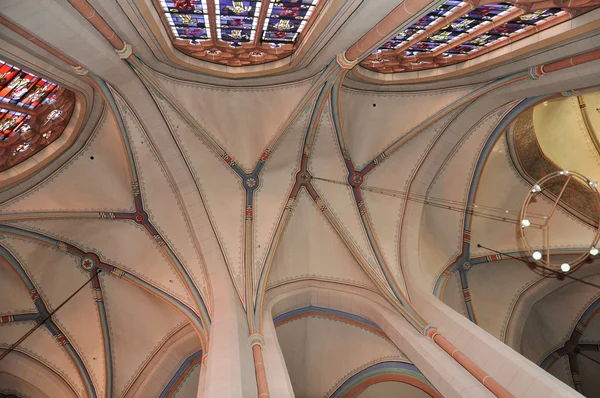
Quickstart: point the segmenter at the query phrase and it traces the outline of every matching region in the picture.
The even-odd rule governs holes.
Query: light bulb
[[[536,193],[541,191],[541,187],[537,184],[536,184],[532,187],[531,191],[532,193]]]
[[[598,255],[599,251],[597,248],[593,247],[590,249],[590,253],[593,257],[594,256]]]
[[[521,222],[521,224],[523,228],[528,227],[531,225],[530,221],[527,219],[523,219]]]
[[[598,186],[598,181],[589,181],[588,184],[593,188],[597,188]]]
[[[536,252],[533,252],[532,256],[534,260],[540,260],[542,258],[542,254],[538,251],[534,251]]]
[[[563,263],[561,266],[561,270],[564,272],[568,272],[570,269],[571,268],[569,264],[567,263]]]
[[[569,170],[567,169],[565,169],[561,171],[558,173],[561,175],[567,175],[569,174]]]

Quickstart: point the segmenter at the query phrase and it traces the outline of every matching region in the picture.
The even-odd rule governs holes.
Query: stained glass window
[[[45,103],[50,103],[56,100],[56,96],[59,86],[53,83],[4,62],[0,60],[0,101],[6,103],[13,104],[30,109],[34,109]]]
[[[465,3],[455,0],[448,0],[431,11],[426,15],[421,18],[408,28],[400,33],[389,41],[379,48],[383,50],[388,49],[393,49],[408,41],[417,34],[431,25],[437,22],[442,18],[446,17],[456,12],[457,9]]]
[[[0,107],[0,141],[3,141],[12,136],[16,134],[21,134],[29,132],[31,128],[26,122],[32,117],[28,115],[20,112],[15,111],[11,111]]]
[[[452,41],[465,36],[470,32],[484,24],[491,24],[492,20],[516,8],[507,3],[501,3],[499,4],[490,4],[478,7],[472,10],[441,29],[431,36],[425,41],[420,42],[410,47],[408,51],[412,54],[419,52],[432,52],[436,50],[441,46],[452,42]],[[484,34],[460,46],[453,50],[448,51],[449,54],[467,52],[489,43],[491,38]]]
[[[75,95],[71,91],[61,88],[57,84],[8,63],[0,59],[0,172],[10,168],[27,159],[44,148],[60,136],[66,128],[75,106]]]
[[[471,10],[466,7],[467,3],[454,0],[448,0],[420,18],[383,45],[361,64],[367,68],[385,72],[390,72],[428,68],[465,61],[464,57],[451,58],[456,55],[466,55],[473,56],[493,45],[499,45],[511,43],[507,38],[517,35],[522,38],[553,25],[544,23],[549,19],[559,16],[563,19],[557,20],[563,22],[566,12],[559,8],[545,9],[526,14],[517,7],[507,2],[483,5]],[[436,24],[433,34],[429,31],[425,37],[424,31]],[[440,62],[436,61],[449,57],[451,61]],[[498,25],[499,18],[509,22]]]
[[[195,44],[200,40],[205,40],[210,38],[210,25],[207,13],[207,7],[206,0],[160,0],[161,5],[165,13],[165,17],[175,37],[190,40]]]
[[[261,5],[261,0],[240,1],[230,0],[215,0],[216,16],[216,30],[218,39],[228,42],[231,46],[238,47],[241,43],[253,41],[256,31]]]
[[[274,61],[291,55],[295,50],[295,45],[314,16],[328,0],[213,0],[154,0],[157,10],[163,14],[163,23],[171,32],[172,38],[186,40],[176,40],[172,43],[179,50],[191,56],[210,62],[233,66],[240,66]],[[270,51],[274,46],[278,48],[277,53]]]
[[[262,41],[276,44],[277,43],[295,43],[298,36],[303,30],[314,11],[317,4],[318,0],[285,0],[281,1],[271,0],[264,23]]]
[[[458,46],[447,51],[450,54],[465,54],[483,47],[491,45],[501,38],[510,36],[530,27],[551,16],[558,14],[562,10],[558,8],[537,11],[534,13],[523,15],[509,22],[497,27],[470,40]]]

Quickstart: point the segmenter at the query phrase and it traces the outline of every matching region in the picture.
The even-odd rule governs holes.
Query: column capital
[[[73,71],[77,74],[83,76],[88,74],[89,72],[89,71],[81,66],[72,66]]]
[[[262,347],[264,344],[264,336],[258,333],[254,333],[249,336],[251,342],[251,346],[258,345],[259,345]]]
[[[438,332],[437,327],[432,325],[427,325],[422,333],[426,336],[432,339],[433,339]]]
[[[358,62],[358,60],[352,61],[348,60],[346,57],[346,51],[342,53],[337,55],[336,60],[339,66],[344,69],[350,69],[354,67]]]
[[[528,73],[530,78],[534,80],[538,80],[541,76],[545,74],[544,69],[543,71],[544,65],[540,65],[542,66],[537,66],[529,68],[529,69]]]
[[[126,59],[130,58],[133,53],[132,47],[128,43],[124,42],[123,41],[124,45],[123,49],[119,50],[116,50],[117,53],[122,60],[126,60]]]

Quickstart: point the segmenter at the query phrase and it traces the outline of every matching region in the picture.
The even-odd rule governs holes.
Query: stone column
[[[249,331],[246,316],[240,300],[233,286],[225,265],[222,261],[220,264],[209,264],[208,268],[214,297],[214,305],[206,370],[203,376],[204,389],[199,391],[198,397],[215,398],[252,398],[258,396],[254,367],[253,355],[249,339]]]

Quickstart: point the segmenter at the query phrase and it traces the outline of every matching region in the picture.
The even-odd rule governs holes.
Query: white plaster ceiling
[[[95,132],[86,146],[65,165],[25,195],[21,195],[2,203],[2,213],[34,212],[51,211],[131,211],[134,207],[131,183],[128,177],[128,164],[122,146],[122,140],[118,126],[111,114],[107,112],[102,118]],[[94,180],[94,184],[88,184],[92,175]]]
[[[268,286],[275,286],[297,280],[310,279],[330,281],[355,285],[375,290],[376,288],[356,261],[344,246],[342,241],[335,234],[304,189],[300,194],[279,247],[276,252],[268,282]]]
[[[387,339],[359,327],[342,322],[319,317],[305,317],[281,325],[276,329],[280,345],[284,356],[296,398],[324,396],[337,385],[339,381],[359,368],[371,362],[394,358],[398,359],[403,357],[402,353]],[[340,355],[346,352],[352,352],[352,356],[347,356],[344,361],[339,361]]]
[[[340,98],[343,127],[346,142],[356,168],[361,169],[390,145],[408,133],[420,123],[424,122],[435,115],[441,110],[474,90],[476,86],[465,86],[446,90],[399,93],[382,93],[342,88]],[[378,121],[377,126],[372,123],[373,119]]]
[[[503,136],[497,141],[487,161],[481,177],[474,203],[509,210],[508,217],[518,222],[513,223],[502,222],[474,216],[471,227],[472,237],[471,256],[479,256],[489,254],[488,250],[476,247],[478,243],[497,250],[507,252],[520,251],[523,247],[519,240],[518,227],[519,213],[524,199],[531,186],[521,178],[511,164],[506,145],[506,140]],[[592,242],[593,230],[563,211],[559,207],[551,221],[551,246],[557,248],[586,246],[581,242]],[[532,203],[530,211],[539,214],[548,214],[552,203],[548,199],[540,198],[536,203]],[[532,247],[539,247],[543,245],[543,237],[540,230],[533,230],[527,231],[529,240]]]
[[[96,130],[82,150],[43,182],[0,205],[5,224],[63,241],[97,254],[104,263],[114,265],[157,290],[152,293],[107,272],[100,276],[111,340],[113,396],[125,396],[168,339],[203,311],[194,290],[211,313],[212,295],[207,267],[216,264],[205,259],[223,257],[240,300],[248,308],[244,293],[257,288],[269,248],[277,246],[265,285],[271,287],[309,278],[359,286],[374,292],[391,291],[367,232],[372,232],[402,294],[408,289],[400,258],[405,200],[363,190],[369,224],[363,223],[350,187],[313,179],[312,184],[331,215],[330,220],[302,187],[280,236],[276,236],[276,226],[283,213],[304,152],[312,176],[346,183],[348,174],[337,137],[342,136],[355,167],[361,168],[397,140],[411,133],[411,139],[387,153],[388,157],[365,177],[364,186],[404,192],[410,188],[423,163],[436,154],[432,149],[462,135],[454,150],[436,160],[440,167],[429,189],[430,195],[464,202],[475,162],[484,142],[507,109],[504,102],[495,105],[492,112],[479,114],[466,129],[452,124],[465,108],[465,96],[478,88],[475,84],[436,91],[385,93],[342,88],[338,104],[327,96],[320,102],[315,98],[323,86],[314,75],[333,58],[337,48],[347,48],[397,4],[388,0],[361,6],[313,65],[271,80],[288,81],[282,85],[263,84],[265,79],[248,80],[246,85],[208,85],[183,72],[144,58],[161,72],[144,69],[158,84],[140,79],[65,1],[54,6],[12,1],[8,16],[24,14],[21,24],[114,85],[103,94],[113,96]],[[402,356],[390,342],[358,327],[319,318],[306,318],[278,327],[282,347],[299,396],[322,396],[347,373],[375,359]],[[38,289],[50,310],[86,280],[79,258],[58,250],[58,246],[10,235],[0,241],[17,258]],[[55,319],[80,355],[99,397],[107,395],[102,332],[92,290],[88,288],[62,309]],[[421,224],[421,272],[429,288],[461,248],[462,214],[426,209]],[[514,208],[520,205],[516,193],[529,189],[512,171],[500,138],[485,166],[476,201],[492,206]],[[23,344],[22,349],[48,366],[82,397],[84,386],[73,363],[42,327]],[[271,152],[265,163],[255,195],[252,249],[254,278],[247,287],[244,265],[245,192],[242,180],[222,158],[226,153],[246,172],[252,171],[267,147]],[[510,299],[531,277],[517,271],[505,279],[496,303],[488,308],[477,300],[501,268],[493,263],[472,269],[475,307],[506,314]],[[0,315],[33,311],[31,297],[6,264],[0,265]],[[472,243],[483,242],[502,250],[516,247],[513,225],[474,219]],[[588,236],[584,227],[560,212],[556,238],[559,245],[575,245]],[[138,178],[141,202],[159,237],[134,221],[111,219],[111,213],[135,213],[134,176]],[[0,344],[9,345],[34,324],[30,322],[0,325]],[[531,356],[539,356],[567,332],[569,308],[563,308],[562,329],[546,337],[548,347],[532,349]],[[187,377],[175,396],[193,395],[198,366]],[[491,315],[482,317],[482,326],[495,335],[501,334],[500,318]],[[454,308],[460,307],[460,286],[455,278],[447,288]],[[326,346],[339,353],[354,352],[349,361],[339,361],[340,355],[324,355]],[[141,38],[128,36],[140,54],[148,54]],[[38,19],[50,16],[63,22],[57,27],[39,23]],[[188,310],[185,316],[165,303],[178,301]],[[440,119],[412,136],[413,128],[434,119]],[[103,10],[117,9],[117,3],[95,2]],[[125,21],[125,13],[108,17],[109,22]],[[132,26],[122,24],[120,33],[132,35]],[[539,306],[536,310],[543,317],[552,307]],[[391,385],[381,385],[362,394],[372,394]],[[341,122],[339,132],[334,122],[337,111]],[[307,134],[315,139],[304,147]],[[129,162],[128,147],[137,174]],[[450,105],[456,111],[441,111]]]

